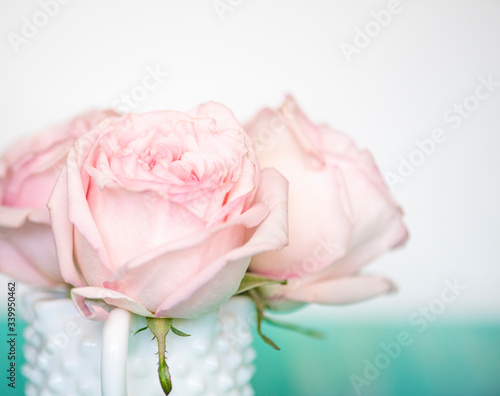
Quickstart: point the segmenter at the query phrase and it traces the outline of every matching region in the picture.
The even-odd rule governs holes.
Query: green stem
[[[264,317],[263,320],[264,321],[278,327],[296,332],[313,338],[320,339],[324,339],[325,337],[324,333],[321,332],[314,329],[312,329],[299,325],[277,321],[268,317]]]
[[[159,365],[158,372],[161,385],[166,396],[172,391],[172,385],[171,378],[165,355],[166,353],[166,336],[170,330],[173,320],[168,318],[152,318],[148,317],[147,322],[148,326],[157,340],[158,344],[158,349]]]
[[[276,350],[280,350],[280,348],[269,338],[262,333],[262,321],[264,320],[264,316],[265,304],[256,290],[257,289],[252,289],[248,291],[249,295],[254,302],[256,307],[257,315],[257,331],[260,336],[263,340],[265,342]]]

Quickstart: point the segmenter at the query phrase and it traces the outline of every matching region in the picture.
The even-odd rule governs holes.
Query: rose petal
[[[61,282],[61,280],[57,281],[47,276],[30,257],[26,256],[22,251],[4,236],[0,237],[0,271],[5,274],[15,279],[28,284],[45,287],[54,286]],[[42,254],[45,252],[40,252],[37,254]]]
[[[0,206],[0,227],[11,228],[18,228],[22,226],[26,221],[30,221],[34,223],[46,224],[50,224],[50,219],[47,210],[43,209],[19,208],[4,206]]]
[[[94,300],[104,300],[107,304],[124,309],[141,316],[153,317],[152,313],[136,301],[121,293],[108,289],[96,287],[79,287],[71,289],[71,296],[80,314],[90,319],[99,321],[106,320],[108,316],[108,312],[99,301],[91,301]]]
[[[85,284],[75,266],[73,258],[73,225],[68,219],[68,196],[67,169],[65,166],[60,175],[47,205],[49,209],[54,237],[56,244],[57,257],[62,278],[67,282],[77,287],[83,287]]]
[[[353,223],[345,181],[341,172],[336,168],[325,169],[320,172],[305,165],[292,151],[291,155],[278,155],[272,162],[273,166],[292,182],[290,183],[289,214],[290,232],[289,237],[290,245],[280,252],[272,251],[254,257],[250,266],[251,270],[265,276],[280,279],[285,279],[297,277],[321,270],[344,255],[347,249]],[[269,166],[268,162],[264,160],[262,166]],[[288,148],[283,142],[279,147]]]
[[[195,118],[207,118],[211,119],[214,125],[220,126],[224,126],[224,128],[229,128],[241,131],[243,132],[242,126],[236,118],[231,110],[225,106],[221,104],[214,102],[207,102],[191,110],[187,114]]]
[[[402,220],[403,216],[402,210],[394,201],[388,192],[387,188],[381,181],[380,175],[372,158],[367,152],[359,152],[355,160],[326,157],[327,161],[335,161],[346,181],[346,188],[353,214],[353,226],[350,238],[348,250],[346,255],[321,272],[314,275],[315,279],[336,277],[350,275],[356,273],[365,265],[386,251],[404,243],[409,236]]]
[[[104,245],[101,235],[95,223],[87,201],[87,197],[89,186],[89,178],[85,171],[80,171],[82,163],[86,157],[85,150],[92,146],[100,133],[99,129],[95,129],[84,135],[77,141],[69,153],[66,168],[67,172],[66,179],[67,190],[61,193],[58,189],[59,194],[64,194],[63,200],[67,199],[67,219],[75,226],[75,234],[82,237],[87,243],[83,244],[81,249],[76,248],[78,254],[92,257],[108,270],[112,272],[113,268]],[[82,239],[75,239],[75,243]],[[78,151],[83,151],[79,155]]]
[[[138,192],[115,188],[105,188],[101,190],[92,185],[87,195],[87,199],[92,210],[92,216],[102,238],[113,271],[125,263],[141,255],[168,243],[205,229],[206,223],[183,207],[152,192]],[[83,270],[93,271],[98,270],[88,267]],[[85,259],[81,262],[89,263]],[[89,280],[90,284],[97,284]]]
[[[256,196],[256,202],[248,211],[233,221],[172,243],[159,250],[153,251],[141,261],[129,263],[117,270],[106,286],[124,292],[136,299],[151,310],[157,310],[157,315],[177,317],[192,317],[213,309],[225,301],[236,291],[248,265],[249,258],[257,252],[283,247],[287,240],[286,206],[287,202],[286,187],[288,182],[275,170],[268,170],[263,173],[262,181]],[[247,243],[240,247],[243,242],[245,228],[251,228]],[[157,300],[163,295],[162,301]]]
[[[343,304],[352,303],[372,298],[378,295],[392,291],[394,287],[391,282],[384,278],[369,276],[357,276],[355,277],[348,277],[324,280],[308,283],[303,283],[299,282],[285,286],[281,292],[283,297],[290,300],[309,303],[330,304]]]

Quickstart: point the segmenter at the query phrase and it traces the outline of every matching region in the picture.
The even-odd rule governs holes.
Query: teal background
[[[289,396],[346,396],[357,395],[349,377],[354,374],[362,377],[366,358],[374,364],[374,360],[382,351],[380,343],[387,344],[396,340],[401,331],[407,331],[412,336],[413,342],[410,346],[402,348],[400,356],[390,361],[390,365],[370,384],[360,388],[361,395],[372,396],[378,395],[391,396],[487,396],[500,395],[500,324],[443,323],[430,325],[427,330],[419,334],[416,328],[404,324],[380,322],[376,324],[370,323],[359,323],[351,324],[331,323],[320,326],[327,336],[326,340],[315,340],[280,329],[266,327],[266,334],[280,345],[281,351],[275,351],[256,338],[254,343],[258,351],[256,363],[257,367],[254,383],[256,395]]]
[[[417,333],[417,328],[396,321],[372,323],[364,322],[344,322],[327,321],[320,323],[309,323],[309,325],[322,330],[327,338],[320,340],[314,339],[266,324],[263,331],[280,346],[281,351],[276,351],[264,343],[255,335],[254,344],[257,350],[256,371],[253,383],[257,396],[353,396],[357,395],[349,377],[354,374],[362,377],[367,358],[372,364],[379,353],[383,352],[379,344],[394,342],[402,331],[407,331],[414,341],[411,345],[402,349],[399,357],[390,360],[390,364],[368,385],[361,388],[361,395],[372,396],[413,396],[489,396],[500,395],[500,323],[473,323],[447,322],[433,323],[422,333]],[[0,395],[23,395],[22,387],[24,380],[18,369],[18,383],[16,391],[6,387],[6,377],[2,375]],[[6,373],[7,364],[6,353],[6,342],[2,342],[2,356],[0,360],[2,373]],[[18,368],[22,362],[21,349],[22,337],[18,337]],[[6,323],[3,319],[1,328],[6,329]],[[18,323],[20,331],[25,325]]]

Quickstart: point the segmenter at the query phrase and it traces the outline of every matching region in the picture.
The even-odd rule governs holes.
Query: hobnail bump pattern
[[[170,369],[173,387],[171,396],[254,396],[250,382],[255,370],[253,363],[256,353],[252,346],[251,327],[255,321],[253,304],[247,297],[234,297],[215,312],[193,320],[174,320],[174,326],[191,337],[181,337],[170,332],[167,336],[167,363]],[[100,381],[100,359],[101,355],[103,322],[91,321],[80,316],[70,299],[50,299],[45,294],[35,298],[31,297],[29,304],[32,310],[27,317],[31,320],[23,335],[26,341],[24,352],[26,363],[22,370],[27,380],[25,396],[101,396]],[[133,335],[136,331],[146,326],[146,319],[133,314],[131,323],[127,363],[127,380],[128,396],[163,396],[157,373],[158,358],[156,341],[148,329]]]

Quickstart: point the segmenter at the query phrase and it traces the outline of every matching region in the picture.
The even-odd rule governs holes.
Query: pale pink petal
[[[217,295],[216,289],[226,289],[226,293],[222,295],[217,304],[225,301],[231,297],[236,291],[248,265],[249,258],[260,252],[271,250],[278,250],[284,247],[288,242],[287,233],[288,229],[287,222],[287,181],[275,170],[269,169],[262,172],[262,178],[256,196],[256,203],[265,203],[269,206],[270,212],[266,219],[257,227],[250,231],[251,238],[243,246],[232,251],[210,266],[206,268],[193,279],[191,290],[186,287],[178,290],[175,294],[167,298],[158,309],[157,316],[168,316],[173,308],[179,315],[183,309],[189,309],[190,316],[195,316],[200,311],[205,312],[208,308],[202,309],[208,301],[213,303],[210,309],[214,309],[217,305],[212,297]],[[225,286],[221,286],[221,279],[224,279]]]
[[[0,228],[0,234],[3,234],[10,243],[18,249],[31,263],[35,267],[47,277],[55,282],[62,283],[60,272],[57,264],[55,247],[51,227],[46,224],[39,224],[28,221],[20,228],[4,229]],[[15,262],[11,265],[15,265]]]
[[[327,156],[327,161],[335,161],[335,165],[340,169],[344,179],[353,215],[353,226],[349,241],[348,254],[323,271],[315,275],[316,278],[347,276],[358,272],[361,268],[386,251],[402,244],[406,241],[408,234],[403,221],[403,213],[401,209],[388,194],[386,187],[377,180],[379,175],[371,156],[366,157],[366,151],[359,154],[365,157],[364,161],[354,161],[338,157],[332,158]]]
[[[278,279],[298,277],[321,270],[345,254],[349,240],[352,227],[352,217],[344,179],[338,169],[334,168],[324,169],[321,173],[302,164],[301,159],[293,156],[278,156],[272,162],[274,167],[288,179],[290,192],[288,210],[289,216],[289,246],[279,252],[273,251],[259,255],[253,258],[250,268],[253,272]],[[264,161],[263,166],[269,165]]]
[[[244,257],[236,260],[227,260],[222,259],[210,266],[193,280],[192,286],[187,290],[180,288],[171,296],[164,301],[158,308],[156,312],[156,317],[188,318],[195,318],[214,310],[231,298],[235,294],[242,279],[246,272],[251,257]],[[212,278],[207,282],[204,278]],[[188,296],[191,291],[192,294]]]
[[[130,191],[119,188],[106,188],[100,189],[92,184],[87,197],[94,221],[103,241],[113,271],[129,261],[163,245],[175,240],[183,238],[206,228],[206,223],[183,207],[160,196],[153,191],[145,192]],[[97,269],[88,268],[89,272]],[[81,262],[88,262],[86,259]]]
[[[216,130],[220,130],[221,127],[244,131],[242,127],[230,109],[223,105],[215,102],[208,102],[195,108],[187,113],[190,116],[194,118],[207,118],[212,119],[212,122],[217,126]]]
[[[4,236],[0,237],[0,271],[16,280],[32,285],[44,287],[54,286],[61,282],[50,278],[44,272],[43,273],[33,261],[31,257],[27,257],[22,251]],[[56,262],[53,262],[49,265],[57,266]],[[39,252],[39,254],[43,254],[43,252]]]
[[[15,207],[45,209],[54,184],[63,165],[68,152],[76,138],[107,117],[117,115],[112,111],[91,111],[66,123],[48,128],[35,135],[31,135],[17,142],[9,149],[5,153],[2,159],[5,179],[0,198],[1,202],[5,205]]]
[[[152,311],[157,309],[161,316],[190,317],[213,309],[229,298],[236,290],[246,270],[250,257],[256,253],[271,249],[280,249],[287,241],[286,206],[287,201],[286,180],[274,170],[269,170],[263,173],[262,184],[257,193],[255,204],[244,214],[228,223],[176,241],[141,257],[141,261],[130,263],[120,268],[105,285],[115,290],[125,292]],[[251,229],[246,237],[244,229]],[[183,307],[180,311],[176,308],[180,303]]]
[[[81,245],[82,249],[76,248],[78,254],[98,260],[107,270],[112,271],[113,268],[106,250],[100,233],[95,223],[87,201],[89,178],[85,171],[80,171],[81,167],[80,163],[84,161],[86,150],[79,154],[78,150],[85,150],[87,146],[91,147],[100,132],[96,129],[80,137],[69,154],[66,167],[67,172],[66,179],[66,191],[58,192],[65,195],[61,198],[67,200],[67,218],[71,224],[75,226],[75,234],[78,233],[78,241],[85,239],[87,243]],[[49,209],[54,208],[54,204],[49,204]],[[94,266],[99,264],[94,262]],[[88,253],[85,249],[89,249]]]
[[[58,143],[64,140],[69,140],[67,148],[69,148],[74,140],[106,118],[119,115],[112,110],[91,110],[75,118],[68,123],[63,123],[49,127],[33,135],[30,135],[16,142],[6,150],[2,161],[8,166],[18,163],[27,157],[31,156],[34,152],[39,153],[50,150],[54,143]]]
[[[372,298],[381,294],[387,293],[395,289],[391,282],[384,278],[372,276],[356,276],[317,281],[313,283],[301,283],[300,281],[295,284],[292,282],[288,285],[283,287],[280,293],[284,298],[291,300],[309,303],[330,304],[343,304],[352,303]]]
[[[57,257],[62,277],[66,282],[78,287],[86,286],[75,266],[73,257],[73,225],[68,218],[68,197],[67,168],[63,168],[48,203],[54,237],[56,244]]]
[[[96,286],[102,286],[104,281],[113,273],[105,264],[104,266],[97,251],[75,226],[73,230],[74,258],[75,264],[85,284]]]
[[[280,115],[288,127],[288,133],[294,137],[297,145],[306,157],[310,157],[320,165],[324,165],[323,148],[320,143],[321,135],[318,126],[312,123],[306,115],[300,108],[293,97],[291,95],[287,95],[280,109]]]
[[[35,223],[49,224],[50,220],[46,209],[19,208],[4,206],[0,206],[0,227],[11,228],[16,228],[20,227],[28,220]]]
[[[71,289],[71,296],[80,314],[89,319],[100,321],[107,319],[108,313],[107,307],[103,307],[99,300],[103,300],[106,304],[127,310],[138,315],[152,317],[153,315],[142,305],[125,295],[115,291],[98,287],[80,287]]]
[[[46,209],[46,204],[59,173],[62,167],[63,162],[70,146],[72,142],[67,142],[64,147],[62,152],[57,159],[56,164],[43,164],[50,168],[42,172],[42,169],[36,167],[37,164],[29,164],[20,167],[12,166],[10,176],[7,180],[7,187],[4,193],[2,201],[3,205],[12,207],[27,208]]]
[[[120,267],[103,285],[108,288],[125,293],[140,302],[151,311],[156,311],[159,305],[168,297],[180,290],[187,293],[191,293],[198,287],[197,282],[207,282],[208,267],[212,267],[214,272],[221,269],[215,267],[220,258],[243,243],[245,228],[244,224],[226,224],[193,234],[174,241],[144,254]],[[263,211],[256,207],[254,209],[260,211],[261,221],[267,215],[267,211]]]

